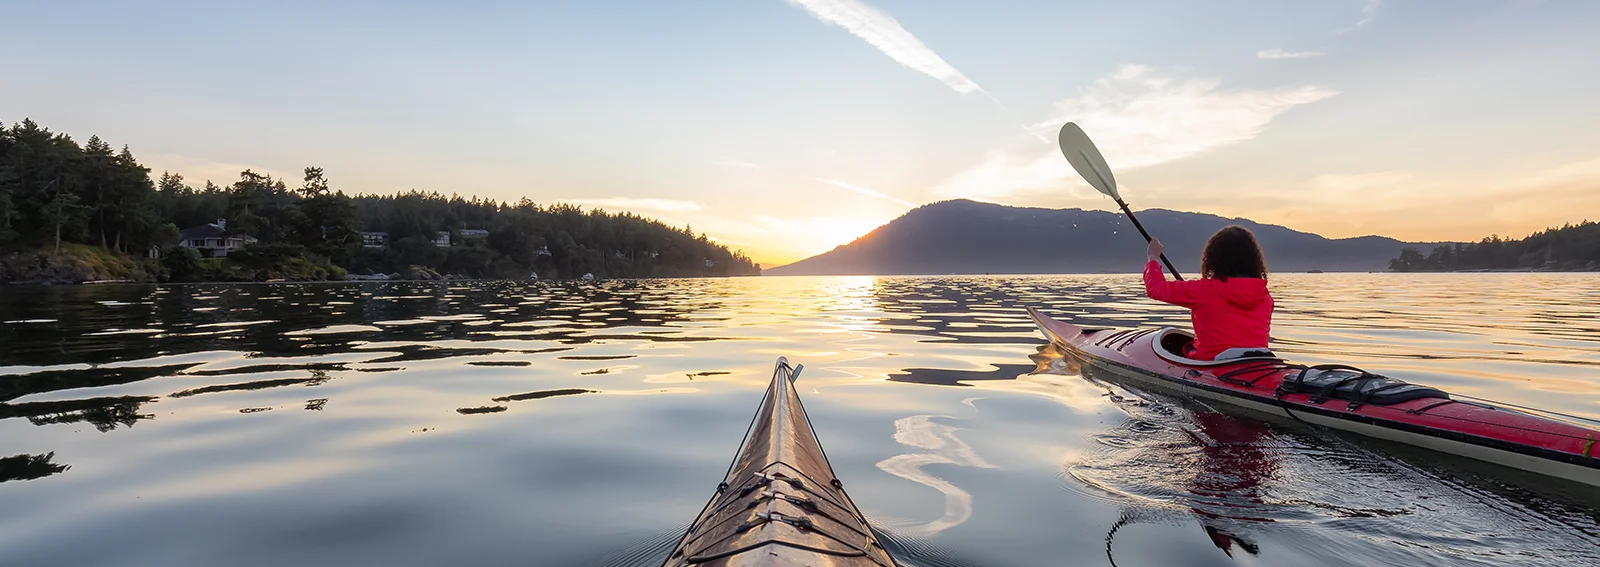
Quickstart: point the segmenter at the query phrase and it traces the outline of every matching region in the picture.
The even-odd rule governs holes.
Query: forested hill
[[[1426,256],[1417,247],[1408,247],[1388,263],[1391,270],[1403,272],[1511,270],[1571,271],[1600,271],[1600,223],[1586,221],[1580,224],[1548,229],[1519,240],[1503,239],[1497,235],[1487,237],[1476,243],[1455,243],[1434,246]]]
[[[339,278],[346,273],[454,274],[468,277],[527,278],[536,270],[541,277],[656,277],[752,275],[760,271],[748,258],[689,230],[627,213],[616,214],[559,204],[543,206],[526,200],[513,204],[428,193],[348,196],[331,185],[320,168],[309,167],[297,186],[247,170],[229,185],[192,186],[178,173],[164,173],[156,182],[125,145],[120,151],[95,136],[81,146],[70,137],[27,120],[0,128],[0,281],[65,281],[111,277],[154,280]],[[195,250],[178,248],[180,230],[213,223],[224,227],[221,236],[251,243],[221,259],[201,260]],[[161,261],[142,260],[157,252]]]
[[[1140,270],[1145,260],[1145,242],[1121,213],[1075,209],[1023,208],[955,199],[922,206],[848,244],[820,255],[764,272],[775,275],[872,274],[1088,273],[1128,273]],[[1385,269],[1387,261],[1408,245],[1398,240],[1375,236],[1335,239],[1243,219],[1230,219],[1208,214],[1152,209],[1138,212],[1139,219],[1150,232],[1165,243],[1168,256],[1180,270],[1193,273],[1206,238],[1223,226],[1236,223],[1254,231],[1265,251],[1272,271],[1373,271]]]

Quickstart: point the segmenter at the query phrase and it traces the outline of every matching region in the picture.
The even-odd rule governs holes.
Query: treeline
[[[138,250],[176,238],[177,229],[160,216],[148,169],[139,164],[126,146],[117,151],[98,137],[92,137],[81,147],[66,134],[55,134],[27,119],[6,129],[0,123],[0,247],[49,243],[58,252],[61,242],[90,243],[119,251]]]
[[[1426,272],[1482,270],[1510,270],[1589,271],[1600,270],[1600,222],[1585,221],[1580,224],[1548,229],[1519,240],[1502,239],[1497,234],[1475,243],[1455,243],[1436,246],[1425,255],[1415,247],[1406,247],[1398,257],[1389,261],[1390,270],[1400,272]]]
[[[156,183],[125,146],[119,153],[95,136],[81,147],[67,134],[53,133],[28,119],[0,129],[0,251],[39,250],[60,254],[63,245],[88,244],[135,256],[155,251],[163,258],[151,272],[169,280],[260,279],[294,273],[338,277],[343,273],[438,273],[478,278],[526,278],[536,271],[542,277],[573,278],[590,272],[598,277],[660,277],[755,275],[760,271],[750,259],[691,231],[628,213],[616,214],[561,204],[544,207],[525,199],[514,204],[417,192],[389,195],[348,195],[331,187],[321,168],[307,167],[298,187],[246,169],[231,185],[220,186],[208,180],[197,189],[177,173],[165,172]],[[256,241],[220,262],[176,246],[180,229],[223,220],[228,236],[249,236]],[[388,233],[379,243],[364,242],[362,232]],[[440,232],[448,234],[449,247],[436,244]]]

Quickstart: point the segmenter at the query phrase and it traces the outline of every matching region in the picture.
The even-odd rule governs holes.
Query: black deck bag
[[[1300,372],[1286,377],[1277,390],[1279,395],[1294,393],[1311,394],[1310,403],[1320,404],[1329,399],[1343,400],[1358,404],[1389,405],[1424,398],[1451,399],[1447,393],[1434,388],[1412,384],[1396,379],[1367,372],[1358,368],[1342,365],[1320,365],[1306,368]]]

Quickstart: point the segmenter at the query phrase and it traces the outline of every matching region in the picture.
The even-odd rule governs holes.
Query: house
[[[489,235],[489,231],[484,229],[462,229],[457,231],[463,240],[472,239],[487,239]]]
[[[382,248],[387,246],[388,236],[387,232],[364,232],[361,233],[363,247],[372,248]]]
[[[447,247],[451,246],[450,232],[446,231],[437,231],[436,236],[433,242],[438,247]]]
[[[258,242],[255,238],[246,235],[228,234],[226,230],[226,219],[219,219],[215,222],[180,230],[179,247],[195,249],[204,257],[225,257],[230,251]]]

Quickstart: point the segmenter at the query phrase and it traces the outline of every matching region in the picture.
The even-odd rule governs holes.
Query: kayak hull
[[[718,490],[683,536],[664,565],[674,567],[690,565],[724,567],[785,567],[789,566],[894,567],[894,562],[834,475],[791,382],[798,371],[780,357],[765,396],[736,457]]]
[[[1219,365],[1191,366],[1172,362],[1156,353],[1155,333],[1086,329],[1045,315],[1030,307],[1027,311],[1046,338],[1082,361],[1132,384],[1333,429],[1419,447],[1594,486],[1600,486],[1600,430],[1505,407],[1468,400],[1424,398],[1390,405],[1357,404],[1338,399],[1317,401],[1312,394],[1278,392],[1278,385],[1305,367],[1283,363],[1276,366],[1255,361]],[[1226,378],[1244,369],[1242,379]],[[1260,372],[1249,372],[1250,365],[1264,369]]]

